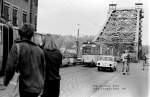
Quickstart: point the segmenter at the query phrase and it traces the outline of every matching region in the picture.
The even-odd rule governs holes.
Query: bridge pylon
[[[100,44],[101,44],[101,46],[111,47],[111,50],[113,47],[113,51],[112,49],[114,56],[116,53],[116,56],[120,56],[124,50],[129,50],[132,56],[133,60],[138,61],[138,60],[141,56],[140,57],[142,50],[142,18],[144,18],[143,11],[143,7],[142,9],[143,3],[135,3],[135,7],[133,8],[116,8],[117,4],[109,4],[109,17],[108,17],[104,26],[100,32],[98,36],[96,36],[95,41],[96,42]]]

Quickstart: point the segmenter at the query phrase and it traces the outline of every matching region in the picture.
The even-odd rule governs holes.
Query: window
[[[34,0],[35,6],[38,6],[38,0]]]
[[[9,4],[5,3],[4,2],[3,11],[3,18],[7,21],[9,21]]]
[[[17,26],[17,15],[18,9],[14,7],[13,10],[13,20],[12,24],[15,26]]]
[[[22,16],[23,20],[23,24],[27,22],[27,12],[23,12],[23,18]]]
[[[83,47],[83,55],[91,55],[91,47],[87,46],[85,47]]]
[[[30,14],[30,23],[32,23],[32,11]]]
[[[37,16],[35,16],[35,19],[34,24],[35,22],[34,26],[35,24],[35,30],[37,30]]]

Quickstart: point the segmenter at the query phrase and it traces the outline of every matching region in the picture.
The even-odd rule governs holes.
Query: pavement
[[[0,78],[0,97],[19,97],[19,95],[18,88],[19,90],[17,83],[16,84],[17,80],[17,75],[18,75],[16,72],[14,76],[7,87],[4,88],[6,89],[2,89],[3,87],[3,78]],[[17,86],[16,87],[16,85],[17,85]]]
[[[143,62],[141,61],[138,63],[131,63],[130,66],[130,74],[128,75],[122,75],[121,70],[118,70],[119,76],[112,78],[112,80],[107,83],[103,85],[98,86],[95,86],[95,92],[89,97],[150,97],[149,92],[150,94],[148,81],[149,79],[149,71],[150,67],[149,64],[146,64],[143,71]],[[16,74],[8,86],[5,90],[0,90],[0,97],[12,97],[12,96],[16,91],[14,89],[16,84],[15,82],[16,78]],[[0,87],[2,86],[3,78],[0,78]],[[19,97],[19,95],[14,96],[17,97]]]
[[[130,66],[130,71],[129,75],[122,75],[121,71],[120,74],[121,75],[117,77],[112,80],[106,84],[100,87],[97,86],[97,90],[99,90],[90,97],[150,97],[150,96],[149,92],[150,93],[148,81],[149,79],[149,71],[150,67],[149,64],[146,64],[144,67],[144,71],[143,68],[143,62],[141,61],[138,63],[131,63]]]

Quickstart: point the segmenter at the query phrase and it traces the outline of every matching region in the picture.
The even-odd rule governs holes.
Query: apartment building
[[[13,26],[14,27],[20,27],[25,23],[32,23],[35,27],[36,29],[37,21],[37,14],[38,4],[38,0],[0,0],[0,6],[1,4],[0,11],[1,11],[0,14],[1,20],[0,22],[6,23]]]

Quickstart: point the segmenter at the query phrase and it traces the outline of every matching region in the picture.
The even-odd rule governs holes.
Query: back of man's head
[[[125,49],[125,53],[128,53],[130,51],[126,50]]]
[[[33,35],[35,30],[34,31],[34,26],[31,24],[25,23],[19,31],[20,36],[22,37],[30,40],[31,39]]]

